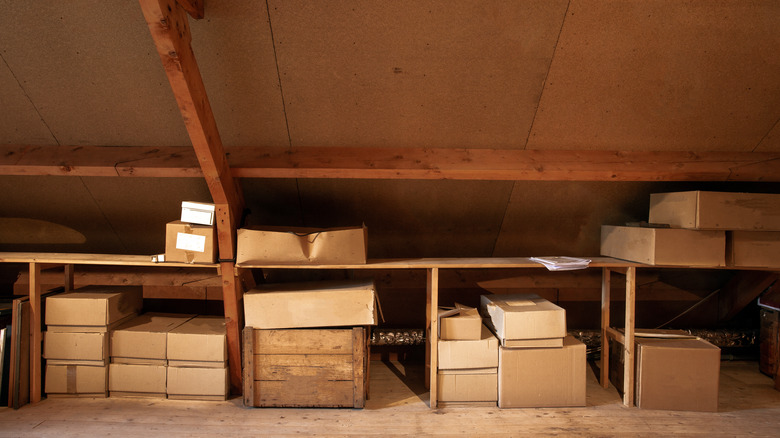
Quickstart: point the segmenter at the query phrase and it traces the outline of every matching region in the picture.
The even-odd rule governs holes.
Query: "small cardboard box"
[[[216,257],[215,230],[213,226],[193,224],[177,221],[173,221],[166,224],[165,262],[202,263],[215,263]]]
[[[438,344],[438,369],[443,370],[460,369],[489,368],[498,366],[498,340],[486,326],[481,325],[481,339],[477,340],[441,340]]]
[[[146,313],[135,318],[111,332],[111,360],[115,363],[140,363],[165,365],[167,358],[167,340],[168,332],[183,324],[194,317],[194,315],[188,315],[157,313]]]
[[[651,194],[650,201],[649,223],[668,224],[674,227],[693,229],[728,230],[753,230],[780,231],[780,194],[735,193],[723,192],[690,191],[680,192]]]
[[[215,210],[215,204],[204,203],[187,201],[183,201],[180,220],[181,222],[204,225],[210,226],[214,226]]]
[[[498,405],[501,408],[586,406],[586,349],[584,344],[570,335],[564,339],[562,348],[500,348],[498,374]]]
[[[166,397],[166,391],[167,367],[163,365],[153,365],[123,364],[113,363],[109,365],[109,391],[111,396],[143,396]]]
[[[485,318],[485,322],[500,340],[502,346],[515,348],[528,347],[559,347],[563,345],[563,339],[566,335],[566,315],[564,309],[534,294],[512,294],[500,295],[481,295],[480,310]]]
[[[437,376],[437,400],[441,402],[495,402],[499,399],[497,390],[498,380],[497,368],[485,368],[483,369],[445,370],[439,370]]]
[[[740,267],[780,268],[780,232],[764,231],[729,231],[727,234],[727,266]]]
[[[224,317],[208,316],[197,316],[168,332],[167,341],[167,357],[169,366],[210,367],[224,367],[227,361],[227,350],[225,321]]]
[[[316,282],[288,284],[264,285],[249,291],[244,296],[245,326],[260,329],[354,326],[373,325],[377,324],[377,305],[375,288],[373,280]]]
[[[108,364],[109,338],[107,333],[96,332],[92,333],[66,332],[48,331],[44,333],[44,343],[43,356],[50,364],[56,361],[67,361],[73,364],[77,363],[83,365],[104,366]]]
[[[438,313],[439,323],[439,337],[443,340],[479,340],[482,335],[482,320],[477,309],[461,305],[456,303],[456,307],[453,309],[440,308]]]
[[[218,368],[206,368],[169,366],[167,369],[167,394],[169,399],[210,400],[225,400],[229,393],[229,377],[228,368],[224,367]]]
[[[48,396],[76,396],[105,397],[107,394],[108,366],[66,365],[61,365],[47,364],[45,376],[45,390]]]
[[[707,267],[725,266],[725,258],[726,244],[724,231],[711,231],[665,228],[653,228],[603,225],[601,229],[601,255],[652,265],[702,266]]]
[[[367,257],[367,230],[365,226],[360,227],[326,228],[255,227],[239,229],[237,233],[237,264],[253,265],[276,264],[365,264]]]
[[[138,313],[142,307],[142,286],[91,286],[78,289],[72,292],[63,293],[46,298],[46,307],[45,322],[51,331],[53,326],[105,327],[125,318]]]

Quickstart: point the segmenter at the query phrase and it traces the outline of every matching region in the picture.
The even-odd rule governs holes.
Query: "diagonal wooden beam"
[[[203,0],[177,0],[177,3],[191,16],[195,19],[200,19],[204,18],[204,4]]]
[[[724,322],[728,321],[734,317],[765,290],[780,278],[780,273],[776,272],[756,271],[738,271],[720,291],[718,295],[719,321]]]

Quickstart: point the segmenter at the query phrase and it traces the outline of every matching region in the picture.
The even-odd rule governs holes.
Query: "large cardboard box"
[[[135,318],[111,332],[111,362],[116,363],[137,363],[167,365],[167,342],[168,332],[183,324],[194,317],[194,315],[187,315],[160,313],[146,313]]]
[[[371,325],[377,324],[378,304],[373,280],[317,282],[286,284],[262,285],[244,294],[245,326],[260,329],[354,326]]]
[[[559,347],[563,345],[563,339],[566,335],[566,317],[564,309],[534,294],[509,294],[499,295],[481,295],[480,310],[485,319],[485,323],[494,331],[504,347]]]
[[[497,389],[498,379],[497,368],[485,368],[483,369],[447,370],[439,370],[437,376],[437,400],[441,402],[491,402],[495,403],[498,399],[498,393]]]
[[[48,331],[44,333],[44,340],[43,357],[47,359],[48,364],[62,363],[101,366],[105,366],[108,364],[109,352],[109,337],[107,333],[96,332],[90,333]]]
[[[653,228],[603,225],[601,229],[601,255],[647,264],[654,265],[699,266],[705,267],[725,266],[725,258],[726,244],[724,231],[709,231],[666,228]]]
[[[207,316],[197,316],[168,332],[167,343],[167,357],[169,366],[208,367],[213,367],[217,368],[224,367],[227,362],[227,351],[225,317]]]
[[[107,391],[108,366],[66,365],[59,365],[47,364],[46,368],[44,389],[48,396],[97,397],[106,397]]]
[[[255,227],[239,229],[237,233],[237,264],[253,265],[274,264],[365,264],[367,251],[367,230],[365,226],[358,227],[328,228]]]
[[[494,368],[498,366],[498,340],[490,330],[485,326],[481,324],[481,339],[475,340],[440,340],[438,344],[438,368],[441,370],[464,369],[483,368]]]
[[[755,230],[780,231],[780,194],[735,193],[723,192],[690,191],[680,192],[651,194],[650,201],[649,223],[668,224],[675,227],[707,230]]]
[[[186,367],[169,366],[167,369],[167,394],[169,399],[210,400],[225,400],[229,393],[229,377],[228,368],[224,367],[218,368]]]
[[[134,286],[89,286],[70,292],[54,295],[46,299],[46,306],[45,322],[50,330],[62,330],[53,326],[78,326],[80,331],[86,331],[88,327],[104,328],[127,317],[138,313],[142,307],[142,288]]]
[[[479,340],[482,335],[482,319],[477,309],[457,304],[454,309],[439,308],[438,318],[439,324],[439,337],[443,340]]]
[[[166,223],[165,262],[172,262],[195,263],[214,263],[216,260],[216,236],[214,227],[205,225],[193,224],[177,221]]]
[[[499,353],[498,382],[498,406],[502,408],[586,406],[586,349],[584,344],[570,335],[564,339],[562,348],[500,348]]]
[[[162,365],[149,365],[113,363],[109,365],[109,391],[111,396],[139,396],[166,397],[167,366]]]
[[[740,267],[780,268],[780,232],[764,231],[729,231],[727,234],[727,266]]]

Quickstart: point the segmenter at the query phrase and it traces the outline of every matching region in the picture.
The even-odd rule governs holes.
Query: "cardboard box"
[[[692,229],[713,230],[753,230],[780,231],[780,194],[733,193],[723,192],[689,191],[681,192],[651,194],[649,219],[649,223],[666,224],[676,227]]]
[[[167,369],[167,392],[168,398],[175,399],[208,400],[225,400],[229,393],[229,377],[228,368],[224,367],[218,368],[200,368],[169,366]]]
[[[199,224],[201,225],[214,226],[215,210],[215,204],[203,203],[198,202],[182,201],[182,207],[180,221],[186,223]]]
[[[358,227],[330,228],[255,227],[239,229],[237,233],[237,265],[288,264],[365,264],[367,251],[367,230],[365,226]]]
[[[107,388],[108,366],[64,365],[57,365],[47,364],[46,368],[44,389],[48,396],[55,395],[105,397],[107,394]]]
[[[100,366],[108,365],[109,337],[107,333],[98,333],[58,332],[48,331],[44,333],[44,341],[43,356],[50,364],[56,361],[67,361],[73,364]]]
[[[142,307],[142,286],[91,286],[78,289],[74,291],[55,295],[46,298],[45,324],[52,330],[52,326],[78,326],[80,331],[89,326],[98,327],[106,327],[127,317],[138,313]],[[62,331],[57,327],[53,329]]]
[[[225,317],[207,316],[197,316],[168,332],[167,343],[167,357],[169,366],[181,366],[224,367],[227,362],[227,348],[225,322]]]
[[[601,229],[601,255],[652,265],[700,266],[705,267],[725,266],[725,258],[726,244],[724,231],[710,231],[664,228],[652,228],[603,225]]]
[[[498,384],[498,407],[503,408],[586,406],[586,349],[584,344],[570,335],[564,339],[562,348],[499,348]]]
[[[477,309],[457,304],[454,309],[448,309],[440,308],[438,313],[439,329],[439,338],[443,340],[477,340],[481,339],[482,331],[482,319]]]
[[[350,326],[377,325],[377,309],[376,294],[373,280],[318,282],[287,284],[264,285],[249,291],[244,296],[245,326],[264,329]]]
[[[153,365],[123,364],[113,363],[109,365],[109,391],[111,396],[144,396],[165,397],[166,391],[167,367],[163,365]]]
[[[481,325],[481,339],[477,340],[440,340],[438,344],[438,368],[441,370],[462,369],[489,368],[498,366],[498,340],[486,326]]]
[[[187,315],[160,313],[146,313],[135,318],[111,332],[111,359],[113,363],[140,363],[165,365],[167,358],[167,342],[168,332],[183,324],[194,317],[194,315]]]
[[[563,339],[566,335],[566,317],[564,309],[534,294],[507,294],[503,295],[481,295],[480,310],[482,315],[486,318],[485,322],[497,336],[504,347],[559,347],[563,345]]]
[[[498,399],[498,393],[497,389],[498,379],[497,368],[484,368],[486,369],[454,370],[439,370],[437,376],[437,400],[441,402],[496,402]]]
[[[780,268],[780,232],[764,231],[729,231],[727,234],[727,266],[740,267]]]
[[[193,224],[178,221],[174,221],[166,224],[165,262],[202,263],[215,263],[216,259],[216,239],[215,230],[213,226]]]

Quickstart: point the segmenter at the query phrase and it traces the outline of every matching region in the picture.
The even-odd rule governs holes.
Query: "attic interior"
[[[321,227],[366,225],[368,259],[600,256],[600,226],[647,221],[650,194],[691,190],[780,194],[780,6],[770,1],[613,2],[557,1],[334,1],[82,1],[26,3],[0,0],[0,251],[148,255],[165,252],[165,223],[178,219],[182,200],[215,203],[227,219],[220,229],[220,261],[234,259],[234,229],[254,225]],[[636,327],[759,331],[757,290],[718,294],[733,283],[776,274],[717,269],[643,269],[637,276]],[[480,294],[533,292],[565,308],[569,330],[599,330],[600,270],[563,273],[508,269],[454,269],[441,271],[439,304],[478,306]],[[211,271],[150,269],[114,267],[76,267],[75,284],[143,284],[147,309],[218,314],[240,311],[240,301],[223,305],[223,281]],[[425,271],[253,270],[255,283],[374,277],[385,320],[378,327],[423,329],[426,325]],[[4,297],[27,293],[29,280],[25,264],[0,263],[0,291]],[[142,8],[174,9],[179,37],[161,35]],[[61,273],[43,273],[43,286],[57,286]],[[619,325],[623,305],[616,291],[612,314]],[[202,19],[185,15],[192,5],[203,7]],[[757,359],[757,346],[734,353]],[[181,52],[190,42],[193,57]]]

